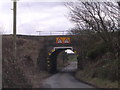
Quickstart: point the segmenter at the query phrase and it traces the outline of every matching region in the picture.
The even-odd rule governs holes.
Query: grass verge
[[[81,81],[85,82],[98,88],[118,88],[118,81],[110,82],[112,81],[104,79],[96,78],[98,77],[92,78],[90,75],[89,77],[90,73],[85,70],[86,71],[77,71],[75,75],[76,78]],[[86,72],[87,72],[87,73],[86,74]]]

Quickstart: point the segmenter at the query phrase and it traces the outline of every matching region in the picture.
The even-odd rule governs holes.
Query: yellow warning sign
[[[74,53],[77,53],[75,50]]]
[[[60,44],[64,43],[63,42],[62,38],[58,37],[56,39],[56,43]]]
[[[54,49],[50,50],[53,52],[54,52]]]
[[[70,42],[70,37],[57,37],[56,39],[56,43],[59,44],[69,44]]]
[[[48,53],[48,55],[51,55],[51,53]]]

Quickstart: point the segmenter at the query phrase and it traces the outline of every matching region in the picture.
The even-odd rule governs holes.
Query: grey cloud
[[[13,9],[12,5],[12,1],[11,3],[9,2],[3,2],[5,3],[1,3],[0,6],[0,12],[1,14],[4,13],[8,14],[12,12],[12,7]]]
[[[73,26],[65,16],[65,15],[67,11],[67,10],[64,5],[64,3],[56,2],[19,2],[18,0],[17,16],[17,33],[20,34],[28,34],[26,35],[33,34],[37,34],[36,31],[41,30],[41,28],[42,26],[43,30],[48,31],[60,31],[67,30],[72,27],[73,27]],[[3,13],[7,15],[8,12],[11,12],[7,9],[11,7],[11,3],[8,7],[6,7],[6,11]],[[4,7],[0,8],[0,11],[2,8]],[[9,13],[8,16],[9,18]],[[7,27],[10,28],[12,27]],[[5,7],[6,5],[7,5],[6,3]],[[9,24],[8,22],[7,24]]]
[[[17,34],[27,34],[27,35],[31,34],[35,31],[35,27],[34,26],[32,23],[28,23],[24,24],[20,25],[20,26],[17,30]]]
[[[61,2],[21,2],[19,3],[18,1],[18,5],[20,8],[21,9],[25,10],[23,9],[28,8],[34,11],[39,11],[40,9],[40,11],[44,9],[48,9],[58,6],[60,6],[65,5]]]

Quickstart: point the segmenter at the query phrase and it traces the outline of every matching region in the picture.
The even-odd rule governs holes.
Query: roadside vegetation
[[[70,2],[66,4],[66,5],[70,11],[70,20],[77,26],[74,28],[70,30],[72,31],[68,32],[72,35],[80,35],[81,38],[79,38],[79,37],[75,39],[78,45],[79,45],[78,50],[81,50],[77,53],[79,54],[78,61],[78,63],[82,63],[82,66],[80,66],[78,71],[77,71],[75,76],[79,79],[92,84],[98,87],[103,88],[117,88],[120,86],[119,83],[120,78],[118,77],[120,76],[119,73],[120,73],[119,68],[120,59],[119,55],[120,47],[120,27],[119,23],[120,17],[120,2],[82,2],[78,1],[77,3],[73,2]]]
[[[59,53],[57,59],[57,69],[60,70],[69,64],[68,57],[67,53],[64,51],[63,51]]]
[[[73,60],[73,62],[76,61],[77,63],[77,56],[74,54],[68,54],[67,58],[68,56],[68,61],[72,62]]]
[[[69,54],[64,51],[63,51],[61,52],[60,52],[57,58],[57,69],[60,70],[66,66],[70,64],[70,62],[77,62],[77,56],[74,54]]]
[[[49,75],[47,72],[39,72],[39,69],[37,67],[37,59],[39,54],[39,50],[41,50],[42,46],[40,43],[42,40],[40,40],[36,38],[30,36],[30,37],[21,36],[17,36],[17,58],[18,59],[14,60],[13,53],[13,36],[11,35],[3,35],[2,38],[2,55],[3,63],[2,61],[3,71],[2,70],[3,81],[2,79],[3,86],[1,87],[6,88],[40,88],[41,86],[41,81]]]

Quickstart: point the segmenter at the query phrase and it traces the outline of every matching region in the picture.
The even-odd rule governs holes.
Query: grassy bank
[[[91,84],[99,88],[118,88],[118,69],[117,71],[118,65],[117,66],[118,61],[116,60],[110,61],[106,61],[106,64],[105,62],[103,63],[102,64],[103,60],[100,62],[101,61],[97,62],[90,63],[82,70],[77,71],[75,75],[77,79],[78,79]]]
[[[6,88],[40,88],[41,86],[41,81],[45,78],[49,76],[50,75],[46,72],[39,72],[38,68],[37,67],[37,60],[39,53],[39,51],[42,47],[42,43],[41,45],[42,39],[29,37],[30,38],[25,37],[27,38],[21,36],[17,37],[17,58],[15,61],[13,55],[13,51],[14,53],[13,44],[13,37],[9,35],[7,36],[3,36],[2,39],[2,46],[3,62],[2,64],[3,68],[2,74],[3,76],[3,81],[2,79],[3,86],[1,87]]]
[[[78,71],[75,76],[77,76],[75,77],[79,80],[81,80],[94,86],[100,88],[118,88],[118,81],[111,82],[110,80],[106,80],[98,78],[93,78],[89,76],[87,76],[85,75],[89,73],[85,73],[85,71]]]

